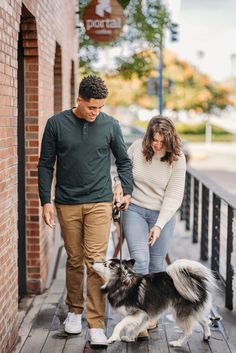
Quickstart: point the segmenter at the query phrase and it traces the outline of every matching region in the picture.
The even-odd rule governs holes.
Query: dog
[[[175,347],[181,347],[186,341],[191,334],[194,323],[199,322],[203,329],[203,340],[209,340],[211,333],[208,324],[208,314],[211,306],[212,298],[212,291],[216,286],[216,282],[212,272],[207,268],[198,262],[184,259],[176,261],[167,267],[166,271],[144,275],[137,274],[133,269],[135,259],[126,260],[110,259],[110,260],[94,263],[93,268],[105,278],[106,282],[101,288],[102,292],[106,294],[109,302],[114,309],[116,309],[125,316],[115,327],[111,336],[108,340],[109,344],[120,340],[128,342],[134,341],[139,333],[148,327],[149,320],[158,317],[164,311],[170,307],[174,310],[176,322],[184,332],[178,340],[169,342],[169,345]],[[129,333],[125,336],[120,336],[123,330]]]

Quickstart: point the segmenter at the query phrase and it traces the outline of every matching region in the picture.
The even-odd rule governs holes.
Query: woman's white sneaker
[[[68,313],[66,320],[65,318],[64,325],[65,325],[65,329],[64,329],[66,333],[75,334],[79,334],[82,330],[81,318],[82,316],[81,314],[77,314],[69,312]]]
[[[91,328],[90,330],[89,328],[90,340],[90,344],[93,345],[100,345],[104,346],[108,345],[107,340],[107,338],[105,334],[103,329],[101,328]]]

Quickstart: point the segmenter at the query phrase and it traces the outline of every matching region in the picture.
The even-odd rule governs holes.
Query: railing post
[[[226,266],[226,290],[225,301],[225,305],[228,309],[233,310],[233,274],[234,272],[233,267],[231,263],[231,257],[233,250],[233,223],[234,213],[233,209],[229,206],[228,207],[228,211],[227,232],[227,245]]]
[[[193,240],[192,238],[193,243],[197,243],[198,241],[198,220],[199,200],[199,180],[196,178],[194,178],[194,202],[193,219]]]
[[[185,224],[185,228],[186,230],[190,230],[190,213],[191,195],[191,174],[187,172],[186,175],[186,180],[185,201],[184,218],[186,222]]]
[[[220,219],[221,201],[219,197],[214,193],[213,194],[213,206],[212,229],[212,252],[211,265],[211,269],[219,274],[219,264],[220,236]]]
[[[202,186],[202,198],[201,217],[201,239],[200,252],[200,256],[201,260],[206,261],[208,260],[208,240],[209,242],[208,232],[209,224],[208,226],[209,218],[209,190],[203,183]]]

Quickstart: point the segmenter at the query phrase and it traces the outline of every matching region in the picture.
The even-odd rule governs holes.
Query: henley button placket
[[[86,123],[88,122],[84,123],[83,130],[83,137],[84,139],[88,138],[88,123]]]

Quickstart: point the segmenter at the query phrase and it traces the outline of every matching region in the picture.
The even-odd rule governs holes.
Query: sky
[[[166,47],[176,53],[180,59],[184,59],[192,63],[202,72],[207,74],[213,79],[217,81],[223,81],[233,76],[236,77],[236,0],[166,0],[169,7],[173,21],[179,23],[179,40],[175,43],[171,43],[167,34],[166,43]],[[202,53],[201,57],[198,52]]]
[[[236,78],[236,0],[162,0],[169,9],[172,21],[178,23],[179,29],[178,42],[170,42],[170,31],[166,32],[166,36],[165,47],[176,53],[179,58],[187,61],[197,67],[198,70],[209,75],[210,78],[216,81],[221,82],[233,77]],[[125,52],[125,48],[108,48],[103,51],[97,65],[100,69],[114,66],[113,58],[117,56],[121,52]]]

